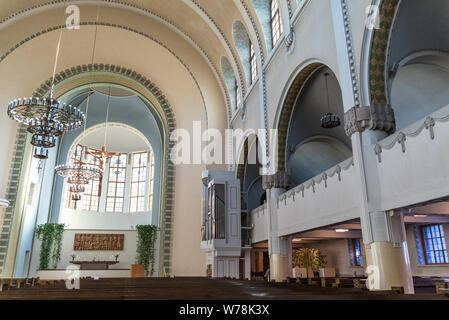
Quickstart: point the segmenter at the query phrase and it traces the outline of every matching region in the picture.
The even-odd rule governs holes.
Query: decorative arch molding
[[[398,7],[400,6],[401,0],[381,0],[379,11],[380,27],[379,29],[375,29],[370,42],[369,73],[369,95],[371,100],[370,104],[380,104],[385,105],[388,103],[388,99],[386,75],[386,66],[390,37]]]
[[[165,136],[169,137],[176,128],[176,124],[174,114],[163,92],[148,79],[140,74],[130,69],[115,65],[91,64],[73,67],[61,72],[55,76],[55,96],[58,97],[75,88],[90,83],[112,83],[125,86],[138,93],[151,102],[156,109],[164,124]],[[164,188],[161,197],[161,205],[159,219],[160,236],[159,259],[159,276],[165,276],[171,274],[172,260],[171,252],[172,248],[172,228],[175,188],[175,166],[169,159],[170,151],[175,143],[167,138],[164,146],[161,183]],[[15,203],[19,189],[19,185],[24,157],[27,138],[26,126],[19,126],[17,133],[14,153],[11,165],[13,171],[10,175],[6,194],[11,205],[6,210],[6,214],[12,220],[15,210]],[[32,95],[37,96],[46,96],[51,88],[51,79],[44,82]],[[4,224],[0,233],[4,237],[10,238],[11,224]],[[4,266],[6,259],[6,252],[0,252],[0,275],[4,270]],[[82,79],[83,75],[89,76]]]
[[[235,52],[232,47],[230,42],[218,24],[204,8],[199,4],[197,0],[184,0],[187,4],[191,6],[191,8],[195,10],[211,28],[224,45],[225,48],[228,53],[232,57],[232,61],[236,68],[239,80],[239,84],[241,88],[242,97],[246,96],[246,88],[243,73],[240,66],[238,62],[239,61]]]
[[[309,78],[318,70],[326,66],[320,62],[313,62],[304,67],[295,77],[289,86],[279,112],[277,121],[278,137],[277,146],[278,144],[277,153],[277,171],[285,172],[286,168],[286,144],[289,126],[294,107],[298,98]]]
[[[153,41],[165,49],[177,59],[186,70],[189,74],[194,82],[199,92],[201,97],[206,118],[206,128],[208,128],[208,118],[207,109],[205,101],[204,95],[198,82],[195,76],[191,70],[183,60],[170,48],[165,44],[159,40],[143,32],[130,28],[126,26],[119,25],[106,22],[81,22],[80,25],[83,26],[96,26],[94,25],[116,28],[128,31],[133,32]],[[50,32],[59,30],[66,27],[65,25],[57,25],[38,32],[22,40],[3,54],[0,58],[0,63],[4,61],[6,58],[8,56],[18,48],[29,41],[34,39],[42,35],[46,34]],[[231,114],[231,110],[228,110],[228,117],[230,118]],[[106,66],[101,64],[97,65]]]
[[[143,141],[144,141],[149,151],[153,152],[153,148],[150,142],[146,136],[139,130],[129,125],[123,123],[115,122],[109,122],[105,123],[101,123],[88,128],[84,131],[79,134],[74,140],[71,145],[68,153],[69,155],[73,153],[75,149],[76,145],[80,144],[83,138],[84,138],[98,130],[108,127],[109,128],[118,128],[116,127],[122,128],[132,133],[137,136]],[[135,150],[138,151],[147,151],[145,150]]]
[[[136,11],[149,16],[165,24],[179,34],[196,48],[206,60],[218,81],[222,93],[226,101],[228,113],[228,121],[230,121],[232,114],[230,113],[231,107],[230,99],[225,89],[224,80],[213,61],[206,52],[186,31],[169,19],[159,14],[147,9],[134,4],[113,0],[98,0],[95,4],[101,3],[104,5],[114,5],[117,7]],[[32,6],[14,13],[0,20],[0,25],[20,16],[28,14],[33,11],[52,6],[68,4],[75,2],[89,2],[85,0],[54,0],[49,2]]]

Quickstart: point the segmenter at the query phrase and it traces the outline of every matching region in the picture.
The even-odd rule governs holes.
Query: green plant
[[[146,274],[153,275],[154,271],[154,265],[155,259],[154,248],[155,242],[157,238],[157,234],[158,228],[152,225],[137,225],[136,227],[138,236],[137,243],[137,249],[136,264],[143,264],[145,268]]]
[[[327,263],[325,259],[326,256],[322,255],[318,249],[312,248],[299,248],[294,252],[293,259],[293,263],[294,267],[305,268],[315,271],[322,267],[324,267]]]
[[[49,269],[50,261],[50,257],[51,259],[53,269],[56,269],[57,265],[61,258],[62,240],[65,224],[47,223],[38,226],[36,230],[36,236],[41,242],[40,258],[39,269],[44,270]]]

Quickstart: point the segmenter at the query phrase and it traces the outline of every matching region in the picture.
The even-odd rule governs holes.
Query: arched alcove
[[[449,13],[449,5],[448,1],[431,0],[427,1],[407,0],[400,3],[393,25],[387,59],[387,98],[395,113],[396,125],[396,130],[401,130],[441,108],[449,104],[449,40],[447,36]]]
[[[224,55],[221,59],[221,67],[223,76],[225,80],[231,101],[232,109],[233,114],[237,109],[237,84],[232,67],[229,61]]]
[[[234,42],[240,57],[245,73],[246,82],[248,87],[251,85],[250,55],[251,41],[246,30],[245,26],[239,21],[235,21],[233,24],[233,36]]]
[[[351,156],[351,141],[346,135],[342,124],[336,128],[328,129],[321,127],[320,119],[324,115],[331,112],[342,118],[344,112],[341,91],[338,81],[332,70],[321,64],[315,63],[306,67],[297,75],[290,88],[281,115],[279,127],[285,133],[279,136],[279,145],[284,145],[284,149],[279,149],[279,161],[278,166],[284,165],[283,160],[280,155],[285,153],[285,169],[290,176],[292,187],[299,184],[343,161]]]

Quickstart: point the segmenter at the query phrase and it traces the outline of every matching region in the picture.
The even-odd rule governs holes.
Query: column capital
[[[396,127],[394,113],[394,111],[389,104],[373,104],[369,106],[359,107],[353,107],[344,114],[344,128],[347,135],[350,136],[357,132],[362,132],[365,130],[375,130],[384,131],[389,134],[393,133]]]
[[[287,189],[289,186],[289,178],[286,172],[284,171],[279,171],[272,175],[266,175],[262,176],[262,185],[264,190],[275,188]]]

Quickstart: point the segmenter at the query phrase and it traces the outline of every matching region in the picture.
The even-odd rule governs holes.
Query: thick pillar
[[[278,236],[277,202],[278,197],[285,192],[288,185],[288,179],[285,172],[279,172],[275,174],[267,176],[263,176],[263,186],[267,193],[267,203],[268,213],[267,218],[268,246],[270,261],[270,281],[281,282],[292,276],[291,259],[291,240],[292,239]]]
[[[366,246],[366,254],[368,279],[367,283],[370,290],[390,290],[394,287],[403,287],[405,293],[414,294],[414,289],[406,239],[404,222],[402,213],[390,211],[388,212],[370,212],[368,225],[369,224],[372,235],[371,241]]]
[[[367,267],[366,272],[368,276],[367,286],[371,290],[390,290],[394,287],[403,287],[405,293],[414,293],[413,283],[406,241],[404,224],[402,214],[391,211],[382,211],[382,202],[376,156],[374,152],[374,145],[394,130],[394,113],[389,105],[373,105],[369,107],[353,108],[345,114],[345,126],[346,132],[352,139],[354,162],[358,168],[360,185],[361,219],[363,238],[366,251]]]

